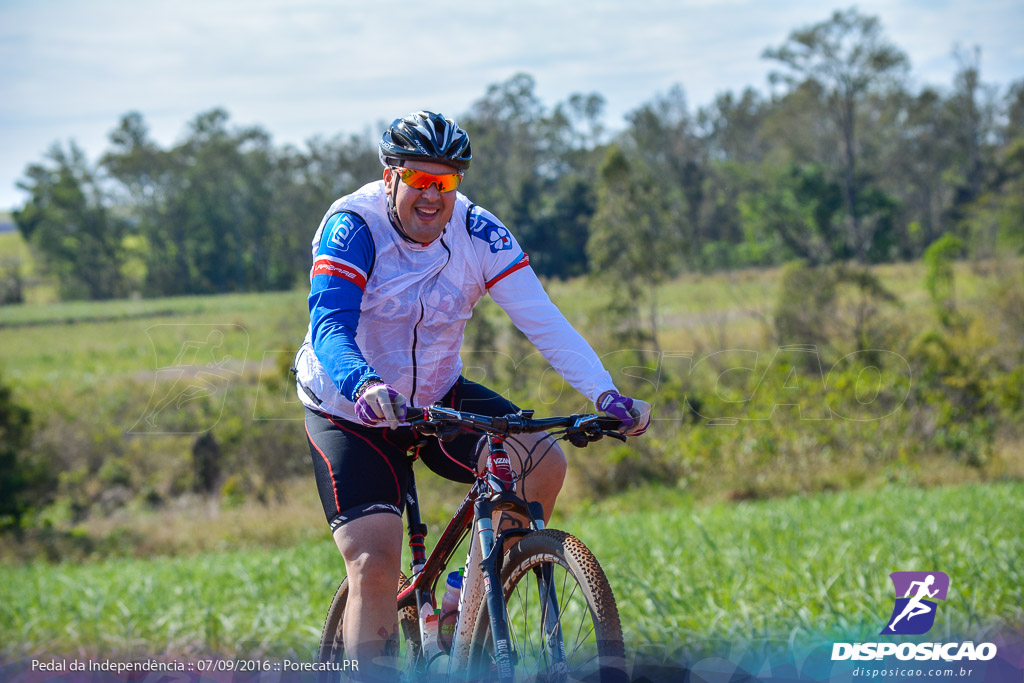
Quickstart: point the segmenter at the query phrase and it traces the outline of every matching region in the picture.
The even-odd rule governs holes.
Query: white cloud
[[[264,125],[279,142],[299,143],[316,133],[360,132],[366,127],[417,108],[432,107],[455,114],[463,112],[492,84],[523,70],[536,77],[538,93],[549,106],[575,92],[599,92],[607,98],[609,123],[619,125],[625,113],[680,82],[692,106],[709,103],[717,93],[750,85],[763,90],[770,65],[759,57],[765,47],[781,44],[791,30],[826,19],[831,11],[810,0],[770,3],[753,0],[554,3],[532,0],[498,5],[438,0],[432,3],[318,2],[251,1],[243,5],[212,0],[141,3],[128,0],[70,0],[56,4],[7,0],[0,7],[0,208],[23,200],[12,185],[27,163],[38,159],[52,140],[74,137],[95,157],[106,147],[105,136],[125,111],[141,110],[158,141],[169,145],[196,113],[223,105],[239,123]],[[880,15],[888,36],[910,55],[917,81],[948,86],[957,67],[950,54],[954,43],[982,46],[982,77],[1004,85],[1024,75],[1024,5],[1017,0],[948,0],[944,2],[866,0],[858,4],[864,13]]]

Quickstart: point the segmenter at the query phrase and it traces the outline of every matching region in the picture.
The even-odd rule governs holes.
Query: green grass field
[[[47,653],[94,654],[98,656],[226,654],[309,655],[317,643],[323,615],[343,570],[316,501],[288,366],[307,324],[305,291],[130,301],[0,306],[0,369],[18,401],[37,411],[41,450],[59,455],[61,497],[36,521],[55,530],[52,548],[0,546],[0,661]],[[934,570],[949,573],[953,585],[936,629],[975,636],[1024,626],[1024,483],[1024,460],[1018,428],[1004,424],[989,459],[980,464],[935,449],[935,413],[913,406],[880,423],[823,425],[790,419],[713,428],[679,419],[655,425],[646,437],[625,449],[610,442],[570,455],[570,476],[552,525],[576,533],[594,550],[612,581],[632,651],[675,658],[718,642],[869,637],[877,633],[893,604],[888,573],[900,570]],[[769,351],[776,346],[766,322],[778,294],[779,269],[679,277],[659,290],[660,348],[700,356],[727,348]],[[241,462],[266,485],[261,494],[230,502],[222,488],[209,494],[190,493],[192,432],[180,435],[128,434],[148,404],[165,390],[164,372],[179,366],[201,371],[207,359],[181,359],[182,348],[206,340],[213,329],[224,333],[214,359],[223,359],[231,380],[220,414],[215,401],[193,414],[197,431],[212,427],[230,464]],[[585,280],[548,283],[549,293],[603,354],[614,348],[603,312],[608,300]],[[872,269],[902,302],[886,313],[917,331],[935,326],[920,263]],[[969,312],[1000,279],[983,264],[957,264],[957,297]],[[419,483],[431,529],[439,529],[443,509],[462,497],[459,488],[426,476]],[[531,351],[512,341],[506,316],[487,300],[479,312],[496,323],[497,345],[517,362]],[[514,387],[524,405],[555,412],[574,399],[543,403],[543,384]],[[118,486],[129,491],[123,504],[107,505],[104,495]],[[282,462],[290,478],[274,489]],[[985,336],[974,347],[997,353]]]
[[[172,361],[190,326],[215,325],[236,328],[240,334],[229,335],[223,352],[258,363],[266,352],[297,347],[308,322],[304,290],[281,292],[134,300],[11,305],[0,307],[0,367],[8,377],[30,383],[43,376],[54,380],[53,371],[60,367],[59,379],[77,382],[96,378],[96,373],[112,376],[155,369],[159,363]],[[659,288],[660,348],[671,351],[718,350],[725,348],[762,348],[769,340],[762,319],[770,313],[777,295],[779,269],[763,269],[710,275],[685,275]],[[567,282],[553,281],[546,285],[551,296],[574,325],[599,335],[611,325],[601,314],[608,302],[606,293],[594,290],[584,279]],[[922,319],[930,313],[920,264],[896,264],[872,269],[889,288],[898,294],[905,308],[897,313],[903,318]],[[958,294],[966,307],[994,277],[962,263],[957,268]],[[503,322],[503,314],[486,298],[480,313]],[[21,240],[17,235],[9,234],[0,238]],[[184,331],[176,335],[171,328],[177,326]]]
[[[700,648],[717,641],[786,640],[809,644],[829,638],[869,638],[878,633],[892,609],[891,571],[943,571],[951,577],[951,589],[933,632],[941,639],[967,634],[980,638],[999,630],[1024,627],[1024,542],[1019,531],[1024,520],[1024,483],[917,490],[899,487],[732,505],[693,507],[671,491],[649,490],[645,496],[599,504],[561,524],[587,542],[602,563],[614,588],[629,646],[634,650]],[[0,568],[0,660],[39,654],[83,653],[104,656],[152,654],[309,655],[317,645],[322,618],[342,571],[337,551],[326,537],[287,549],[205,554],[167,559],[103,561],[82,566],[38,564]]]

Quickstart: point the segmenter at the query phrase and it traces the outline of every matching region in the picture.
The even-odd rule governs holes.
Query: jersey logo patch
[[[348,245],[348,241],[360,226],[351,214],[341,213],[336,216],[333,220],[334,222],[329,239],[329,243],[340,249],[347,249]]]
[[[512,241],[510,232],[505,227],[496,224],[482,214],[472,213],[470,217],[470,224],[469,228],[470,234],[489,243],[491,252],[495,253],[512,248]]]

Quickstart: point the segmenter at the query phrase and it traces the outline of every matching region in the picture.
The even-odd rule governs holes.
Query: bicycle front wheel
[[[580,540],[562,531],[544,530],[527,534],[506,553],[501,574],[513,655],[514,679],[518,681],[598,681],[605,683],[626,681],[624,646],[618,612],[610,586],[597,560]],[[470,664],[475,676],[491,678],[495,672],[489,614],[484,600],[477,617],[470,648]]]

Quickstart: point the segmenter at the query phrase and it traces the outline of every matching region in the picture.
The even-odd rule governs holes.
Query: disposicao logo
[[[895,572],[889,575],[895,587],[896,597],[894,609],[887,625],[879,634],[921,635],[928,632],[934,624],[937,608],[936,600],[945,601],[947,596],[950,582],[949,578],[944,572]]]
[[[895,572],[890,575],[896,595],[893,611],[880,635],[921,635],[927,633],[934,625],[939,600],[946,601],[950,583],[949,577],[944,572],[933,571],[929,572]],[[831,660],[880,660],[893,656],[900,660],[986,661],[995,657],[997,653],[996,645],[989,643],[976,644],[972,641],[944,643],[882,642],[854,643],[834,643]]]

